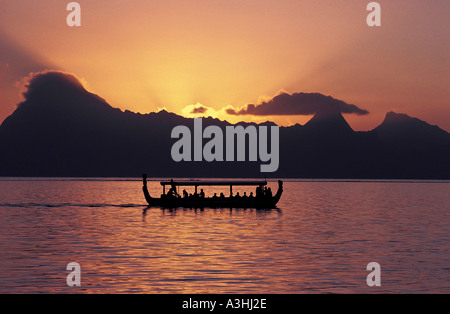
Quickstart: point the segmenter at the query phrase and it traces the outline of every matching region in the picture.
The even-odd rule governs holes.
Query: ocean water
[[[165,210],[146,207],[139,179],[51,179],[1,178],[0,183],[0,293],[295,293],[450,293],[450,182],[330,181],[287,180],[281,200],[276,210],[228,209],[191,209]],[[81,287],[67,287],[66,279],[70,272],[65,267],[73,261],[81,265]],[[365,280],[370,273],[366,268],[372,261],[381,265],[381,287],[369,287]],[[159,195],[162,189],[157,180],[148,184],[151,195]],[[218,188],[205,188],[207,195],[222,190]],[[249,187],[235,190],[250,192]],[[274,192],[277,185],[274,181],[271,185]]]

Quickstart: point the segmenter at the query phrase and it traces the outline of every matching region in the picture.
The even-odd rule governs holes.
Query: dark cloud
[[[197,107],[196,107],[189,113],[194,114],[203,114],[207,112],[208,110],[208,108],[204,106],[199,106]]]
[[[257,115],[261,116],[278,115],[312,115],[318,113],[341,113],[363,115],[369,114],[369,112],[354,105],[345,103],[346,102],[318,93],[295,93],[291,94],[283,92],[267,101],[265,101],[257,105],[250,104],[240,109],[230,108],[226,109],[226,112],[231,115]]]
[[[58,71],[42,71],[44,72],[34,73],[31,74],[25,79],[26,83],[26,90],[23,94],[25,99],[29,99],[33,95],[37,94],[62,93],[75,90],[81,91],[85,90],[83,85],[79,79],[72,74],[64,72]]]

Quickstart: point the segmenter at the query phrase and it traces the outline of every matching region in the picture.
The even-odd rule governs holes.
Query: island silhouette
[[[0,176],[49,177],[138,177],[144,172],[153,177],[249,177],[260,178],[259,162],[174,162],[171,157],[171,147],[175,141],[171,137],[171,130],[180,124],[193,128],[193,120],[164,110],[157,113],[142,114],[113,108],[102,98],[87,91],[74,76],[58,72],[47,72],[30,83],[24,95],[24,100],[10,116],[0,125]],[[450,134],[438,127],[404,114],[389,112],[382,123],[373,130],[365,132],[354,131],[339,111],[322,110],[316,113],[310,121],[303,125],[280,127],[280,163],[278,171],[270,175],[277,178],[381,179],[450,179]],[[211,118],[203,118],[203,126],[215,125],[225,130],[229,122]],[[254,123],[238,123],[243,126],[258,125]],[[274,125],[271,121],[263,125]]]

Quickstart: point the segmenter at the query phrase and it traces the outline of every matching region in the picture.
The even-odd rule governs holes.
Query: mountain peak
[[[344,134],[353,132],[353,130],[347,122],[340,112],[324,111],[320,111],[315,114],[312,119],[305,124],[305,128],[325,133],[334,134]]]
[[[401,114],[393,112],[388,112],[383,122],[374,130],[377,132],[381,139],[387,142],[395,142],[402,143],[402,145],[422,146],[433,145],[447,145],[449,141],[449,134],[445,131],[436,126],[428,124],[428,123],[417,118],[411,117],[406,114]]]
[[[422,121],[421,120],[409,116],[409,115],[401,113],[398,113],[391,111],[387,113],[384,120],[382,124],[392,124],[409,122],[415,121],[416,122]]]
[[[442,133],[448,133],[438,127],[437,127],[417,118],[409,116],[410,115],[400,113],[396,113],[391,111],[387,113],[384,120],[381,125],[376,128],[376,130],[384,130],[388,129],[390,130],[400,128],[405,131],[411,131],[414,129],[433,129]]]

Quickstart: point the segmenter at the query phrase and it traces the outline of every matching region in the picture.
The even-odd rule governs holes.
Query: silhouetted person
[[[168,196],[171,197],[177,197],[179,196],[176,190],[176,187],[171,187],[168,193]]]
[[[225,198],[224,194],[222,193],[220,193],[220,198]]]
[[[244,198],[248,198],[247,194],[246,193],[245,191],[243,197]]]
[[[177,197],[179,196],[177,192],[176,185],[173,180],[172,178],[170,182],[171,183],[171,187],[167,194],[167,196],[172,197]]]
[[[211,198],[216,199],[218,198],[217,193],[214,193],[213,197]]]
[[[272,198],[273,196],[271,188],[270,187],[267,189],[266,196],[268,198]]]
[[[188,196],[189,196],[187,191],[185,190],[183,190],[183,198],[188,198]]]
[[[263,195],[263,193],[262,186],[258,186],[256,189],[256,196],[257,198],[261,198]]]
[[[254,198],[253,192],[251,192],[249,196],[249,198]]]
[[[200,198],[205,198],[205,194],[203,189],[201,189],[200,196],[199,194]]]
[[[236,198],[241,198],[241,195],[240,197],[239,193],[238,191],[235,197]]]

